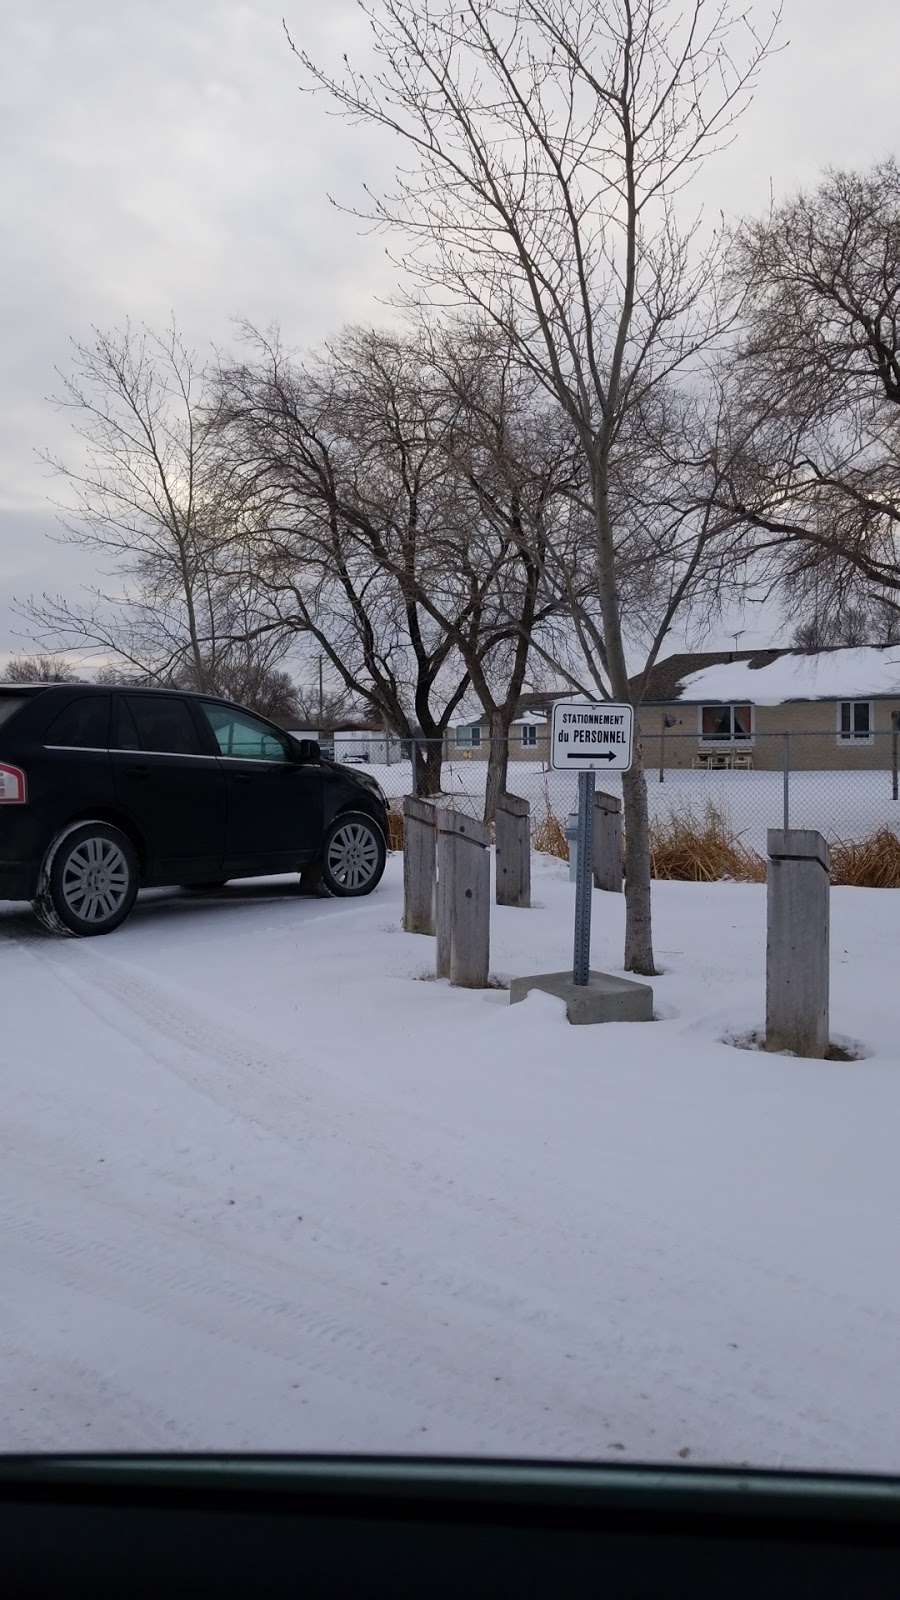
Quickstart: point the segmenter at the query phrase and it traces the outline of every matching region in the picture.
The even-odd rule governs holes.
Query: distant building
[[[780,771],[784,760],[783,740],[774,736],[790,734],[790,765],[799,769],[854,770],[887,766],[895,716],[900,718],[900,646],[854,648],[842,647],[817,651],[794,649],[677,653],[656,663],[649,673],[637,719],[645,767],[684,768],[718,766]],[[580,697],[555,693],[523,695],[510,732],[510,759],[548,763],[553,701]],[[445,738],[445,754],[450,759],[487,759],[490,745],[487,716],[456,719]]]
[[[537,711],[525,706],[523,701],[509,731],[509,752],[511,760],[539,761],[545,760],[549,743],[548,712]],[[480,757],[487,760],[490,742],[487,717],[455,719],[450,725],[445,736],[445,754],[447,759]]]
[[[403,759],[403,741],[396,735],[383,731],[353,729],[336,731],[333,736],[333,756],[337,762],[382,765],[390,765]]]
[[[784,760],[783,735],[790,734],[789,761],[793,768],[817,770],[854,770],[887,766],[894,713],[900,713],[900,646],[807,650],[794,649],[676,654],[656,664],[649,675],[638,719],[646,767],[696,767],[706,765],[741,765],[763,770],[780,770]]]

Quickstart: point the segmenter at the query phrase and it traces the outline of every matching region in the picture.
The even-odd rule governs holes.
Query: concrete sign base
[[[645,1022],[653,1020],[653,991],[649,984],[591,970],[586,985],[575,985],[570,971],[515,978],[510,983],[510,1004],[522,1001],[530,991],[537,989],[565,1000],[569,1022],[575,1025],[609,1022]]]

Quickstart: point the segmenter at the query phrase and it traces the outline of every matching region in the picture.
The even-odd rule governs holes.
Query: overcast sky
[[[0,196],[5,227],[0,285],[3,359],[0,380],[0,653],[22,647],[11,598],[45,590],[72,593],[92,576],[87,556],[52,542],[51,486],[33,454],[36,446],[65,451],[67,426],[46,403],[56,384],[53,367],[66,364],[67,340],[132,319],[159,326],[174,312],[188,339],[201,348],[233,344],[233,321],[280,322],[289,343],[313,344],[348,320],[378,320],[395,283],[382,238],[365,237],[327,202],[328,192],[352,202],[364,177],[375,184],[391,170],[389,146],[328,116],[323,102],[298,93],[299,69],[285,42],[280,19],[314,56],[334,61],[364,35],[357,7],[345,0],[3,0],[0,60]],[[742,121],[737,144],[704,169],[700,196],[730,216],[764,209],[771,184],[777,198],[814,181],[824,165],[865,166],[899,149],[895,64],[900,56],[899,0],[785,0],[782,39],[791,43],[765,69],[755,103]],[[741,645],[771,643],[769,619],[750,621]]]

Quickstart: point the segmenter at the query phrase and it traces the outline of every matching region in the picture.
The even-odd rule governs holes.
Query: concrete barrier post
[[[593,861],[593,882],[595,888],[618,893],[623,892],[622,851],[622,803],[620,798],[598,790],[595,794]]]
[[[490,882],[489,829],[483,822],[449,808],[437,807],[436,812],[437,823],[436,976],[449,978],[452,985],[476,988],[487,987],[489,972]]]
[[[528,800],[502,792],[498,799],[495,822],[496,856],[496,904],[524,908],[530,908],[531,876],[531,849],[530,806]]]
[[[436,845],[435,806],[433,801],[407,795],[403,804],[404,830],[403,854],[404,898],[403,928],[406,932],[434,935],[435,928]]]
[[[788,1050],[805,1057],[824,1058],[829,1042],[829,930],[830,852],[825,838],[816,830],[768,829],[766,1019],[766,1048],[773,1051]]]

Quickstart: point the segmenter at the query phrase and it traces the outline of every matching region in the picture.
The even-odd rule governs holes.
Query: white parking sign
[[[633,707],[627,704],[562,702],[552,706],[551,765],[554,769],[594,771],[598,770],[619,771],[628,770],[632,764],[633,744]]]

